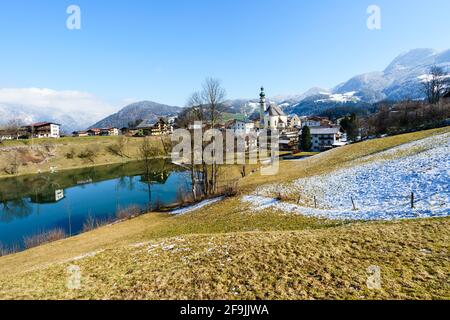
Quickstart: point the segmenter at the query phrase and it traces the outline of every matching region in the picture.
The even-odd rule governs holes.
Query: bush
[[[14,245],[10,247],[8,247],[4,245],[0,242],[0,257],[16,253],[20,251],[20,248],[18,246]]]
[[[120,220],[129,219],[141,214],[142,213],[142,209],[138,206],[137,205],[133,205],[125,208],[119,208],[116,213],[116,218]]]
[[[98,154],[98,149],[93,147],[89,147],[79,153],[78,156],[81,159],[85,159],[90,161],[91,162],[95,162],[95,158]]]
[[[122,157],[126,157],[125,152],[126,139],[124,136],[120,136],[117,143],[109,146],[107,147],[107,151],[111,153],[113,155]]]
[[[66,158],[69,159],[74,159],[76,153],[74,149],[73,148],[68,152],[66,154]]]
[[[239,194],[238,182],[236,181],[231,181],[233,182],[229,182],[223,187],[222,192],[223,196],[228,197],[234,197]]]
[[[32,236],[24,237],[24,244],[26,249],[28,249],[42,245],[48,243],[60,240],[66,238],[66,234],[64,230],[59,228],[58,229],[50,230],[51,231],[42,232]]]
[[[101,227],[112,223],[113,221],[114,223],[114,219],[111,218],[99,219],[94,218],[92,215],[89,215],[83,226],[82,232],[88,232],[96,229]]]

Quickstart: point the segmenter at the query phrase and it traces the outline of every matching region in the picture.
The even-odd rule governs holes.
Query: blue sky
[[[220,78],[230,98],[258,97],[258,87],[264,83],[269,95],[298,94],[314,86],[329,88],[359,73],[384,69],[395,56],[409,49],[427,47],[444,50],[449,48],[450,13],[450,1],[446,0],[232,0],[77,0],[70,1],[55,0],[0,0],[0,88],[47,88],[58,91],[69,90],[90,93],[115,108],[128,101],[146,99],[174,105],[183,105],[191,92],[199,88],[204,78],[210,76]],[[366,28],[367,6],[375,4],[381,8],[382,29],[375,31]],[[81,30],[66,29],[67,7],[76,3],[81,9]]]

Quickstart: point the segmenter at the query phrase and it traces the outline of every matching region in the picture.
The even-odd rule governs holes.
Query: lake
[[[144,165],[139,162],[66,171],[52,174],[44,174],[14,178],[0,179],[0,244],[6,247],[15,246],[24,249],[24,237],[32,236],[43,232],[60,228],[64,230],[67,235],[74,235],[83,231],[83,227],[87,221],[107,221],[114,220],[118,211],[131,207],[139,208],[144,211],[157,206],[169,206],[177,203],[181,195],[190,191],[190,176],[184,169],[174,165],[165,160],[154,160],[151,164],[151,169],[148,178],[144,173]]]

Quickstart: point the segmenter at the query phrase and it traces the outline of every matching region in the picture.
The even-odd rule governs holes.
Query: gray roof
[[[339,133],[340,129],[339,127],[312,127],[310,128],[310,132],[312,135],[329,134],[335,134]]]
[[[153,121],[148,119],[143,121],[137,126],[136,125],[136,129],[149,128],[154,126],[155,125],[155,121]]]
[[[285,113],[282,111],[280,107],[274,104],[271,104],[267,110],[266,109],[266,114],[270,116],[285,116]]]

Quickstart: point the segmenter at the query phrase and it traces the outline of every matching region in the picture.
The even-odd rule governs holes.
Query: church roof
[[[280,107],[274,104],[271,104],[268,109],[267,108],[266,114],[270,116],[285,116],[285,114],[281,109]]]

